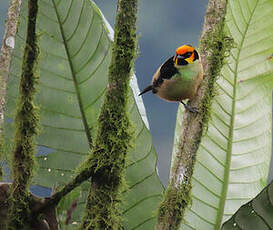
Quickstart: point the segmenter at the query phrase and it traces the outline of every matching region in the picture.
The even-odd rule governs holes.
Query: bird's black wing
[[[173,56],[170,58],[161,66],[160,71],[160,76],[164,79],[169,79],[173,76],[178,73],[178,71],[176,67],[174,66],[174,62],[173,60],[174,56]]]
[[[178,68],[175,68],[173,59],[174,57],[175,56],[171,56],[160,68],[159,75],[155,80],[154,78],[153,84],[153,88],[154,88],[153,92],[156,93],[156,88],[159,87],[163,83],[164,79],[169,79],[176,74],[179,73],[177,69]]]

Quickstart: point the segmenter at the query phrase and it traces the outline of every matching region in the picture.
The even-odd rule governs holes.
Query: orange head
[[[195,48],[190,45],[185,45],[178,47],[176,50],[176,54],[174,58],[175,63],[179,66],[182,65],[192,64],[194,61],[199,59],[199,56]]]

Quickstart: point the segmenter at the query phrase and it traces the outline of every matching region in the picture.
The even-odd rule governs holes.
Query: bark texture
[[[229,51],[232,43],[231,39],[226,36],[224,29],[224,22],[226,11],[227,0],[209,0],[209,1],[199,47],[201,57],[204,70],[204,79],[199,88],[196,96],[190,103],[191,106],[198,108],[199,112],[200,113],[194,114],[187,111],[184,114],[182,126],[182,130],[179,142],[179,149],[171,170],[170,181],[164,196],[164,199],[160,205],[158,212],[158,222],[155,229],[160,230],[174,230],[179,229],[186,207],[191,203],[191,179],[193,172],[196,156],[203,132],[206,128],[210,113],[211,101],[214,95],[214,84],[221,70],[226,53]]]
[[[8,75],[10,67],[12,54],[15,44],[15,34],[16,34],[19,15],[21,4],[21,0],[11,0],[9,6],[8,15],[5,26],[5,31],[2,44],[0,59],[0,161],[3,153],[1,152],[3,148],[2,147],[2,129],[4,117],[5,98],[6,92],[6,84],[8,79]],[[2,174],[2,169],[0,167],[0,179]]]

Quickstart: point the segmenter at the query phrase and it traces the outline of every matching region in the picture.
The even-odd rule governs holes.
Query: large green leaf
[[[91,0],[39,0],[39,12],[37,23],[39,34],[40,57],[38,70],[40,75],[39,86],[37,97],[37,102],[40,106],[41,120],[41,132],[37,139],[38,147],[37,159],[39,164],[37,174],[33,180],[33,184],[49,188],[62,185],[69,181],[75,173],[75,169],[84,159],[90,150],[89,141],[93,140],[97,125],[97,120],[107,83],[107,75],[109,63],[111,58],[112,32],[99,10]],[[139,92],[134,75],[131,84],[133,90],[129,99],[129,105],[130,117],[135,128],[135,147],[129,152],[126,174],[128,189],[123,192],[124,198],[123,208],[125,229],[152,229],[155,222],[155,210],[160,199],[163,188],[155,171],[156,155],[152,142],[151,136],[141,116],[147,121],[142,101],[138,98],[138,104],[134,96]],[[21,73],[22,59],[26,28],[27,1],[23,1],[20,17],[20,23],[16,38],[16,43],[14,51],[7,89],[5,120],[5,136],[7,151],[11,151],[12,139],[14,135],[14,125],[13,121],[16,105],[16,100],[18,93],[18,84]],[[80,221],[89,185],[88,182],[82,185],[82,197],[78,204],[77,210],[73,212],[72,220],[75,226]]]
[[[243,204],[247,202],[260,192],[266,184],[271,154],[271,146],[272,136],[271,132],[272,116],[273,60],[269,58],[273,52],[273,0],[228,0],[227,11],[225,25],[226,29],[235,42],[235,47],[231,51],[230,56],[226,58],[226,62],[216,83],[217,94],[212,102],[211,118],[208,125],[208,129],[203,137],[197,153],[197,158],[192,180],[193,187],[192,194],[192,205],[187,209],[182,227],[183,230],[193,229],[204,230],[220,229],[221,223],[229,218]],[[180,108],[178,114],[175,141],[177,139],[181,129],[182,109]],[[175,144],[177,149],[177,140]]]
[[[239,230],[243,229],[252,230],[269,230],[273,229],[273,182],[271,182],[263,191],[252,200],[246,204],[239,208],[239,210],[226,222],[222,225],[222,230]]]

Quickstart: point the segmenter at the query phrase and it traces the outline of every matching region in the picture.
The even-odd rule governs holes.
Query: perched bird
[[[165,63],[160,66],[154,75],[152,80],[152,84],[145,88],[139,95],[139,96],[151,90],[153,94],[157,94],[159,97],[168,101],[177,101],[182,103],[186,109],[192,112],[196,112],[195,109],[185,104],[182,100],[187,99],[192,99],[196,93],[199,85],[203,78],[203,69],[198,52],[190,45],[183,45],[176,49],[176,54],[168,59]]]

